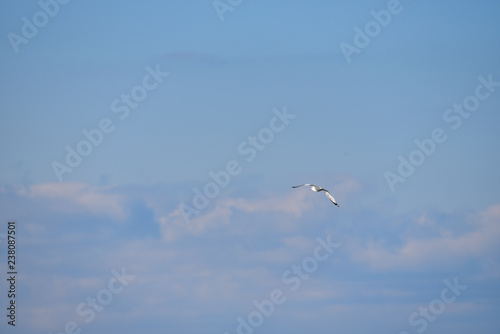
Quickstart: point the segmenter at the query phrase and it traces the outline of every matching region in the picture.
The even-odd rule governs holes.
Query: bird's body
[[[293,188],[297,188],[303,186],[309,186],[312,191],[318,192],[322,191],[325,192],[326,196],[330,199],[333,204],[339,207],[340,207],[337,203],[334,198],[329,192],[329,191],[321,187],[311,184],[301,184],[303,185],[293,186],[291,187]]]

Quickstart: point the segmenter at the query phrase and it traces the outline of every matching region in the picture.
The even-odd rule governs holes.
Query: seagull
[[[333,204],[339,207],[340,207],[337,203],[332,195],[325,189],[315,185],[311,184],[301,184],[303,185],[293,186],[291,187],[293,188],[297,188],[303,186],[310,186],[312,191],[318,192],[323,191],[325,192],[326,196],[330,199]]]

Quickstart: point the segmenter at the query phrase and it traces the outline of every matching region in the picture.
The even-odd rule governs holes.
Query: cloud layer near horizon
[[[447,317],[491,311],[496,295],[492,295],[485,304],[478,295],[500,277],[498,238],[500,234],[500,203],[480,212],[448,214],[438,213],[387,215],[388,206],[379,210],[360,211],[347,205],[341,209],[333,206],[325,196],[303,189],[292,189],[279,193],[248,197],[226,194],[217,199],[188,224],[183,221],[175,199],[167,199],[168,187],[98,187],[77,183],[62,184],[42,184],[17,188],[3,188],[1,194],[4,207],[21,208],[28,202],[33,211],[17,211],[19,233],[25,255],[23,260],[22,289],[31,292],[20,299],[30,320],[25,322],[25,328],[52,331],[61,330],[67,321],[74,321],[87,330],[101,330],[118,319],[158,322],[167,319],[170,323],[199,321],[213,332],[235,332],[237,316],[246,317],[253,309],[253,301],[266,299],[275,288],[285,291],[287,300],[262,327],[263,333],[275,329],[285,319],[301,328],[302,324],[332,319],[348,327],[352,312],[365,309],[367,322],[378,323],[377,317],[397,315],[401,331],[408,327],[408,316],[420,305],[428,303],[439,294],[443,280],[457,277],[472,288],[447,309]],[[88,325],[76,311],[77,306],[107,286],[112,270],[122,268],[136,277],[122,293],[115,295],[112,302]],[[341,245],[339,249],[304,280],[296,291],[291,291],[282,279],[283,273],[312,255],[318,239],[328,235]],[[347,204],[367,189],[357,180],[347,179],[337,187],[344,190],[338,200]],[[149,234],[138,233],[144,228],[149,229]]]

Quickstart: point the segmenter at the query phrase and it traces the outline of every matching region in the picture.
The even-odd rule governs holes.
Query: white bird
[[[291,187],[293,188],[297,188],[303,186],[310,186],[312,191],[318,192],[323,191],[325,192],[326,196],[330,199],[333,204],[339,207],[340,207],[337,203],[332,195],[325,189],[315,185],[311,184],[301,184],[303,185],[293,186]]]

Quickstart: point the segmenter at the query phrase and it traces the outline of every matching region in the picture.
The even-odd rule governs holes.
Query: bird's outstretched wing
[[[337,203],[334,198],[327,190],[323,190],[328,198],[332,201],[333,204],[339,207],[340,207]]]
[[[312,184],[300,184],[302,185],[292,186],[292,188],[297,188],[303,186],[316,186]]]

